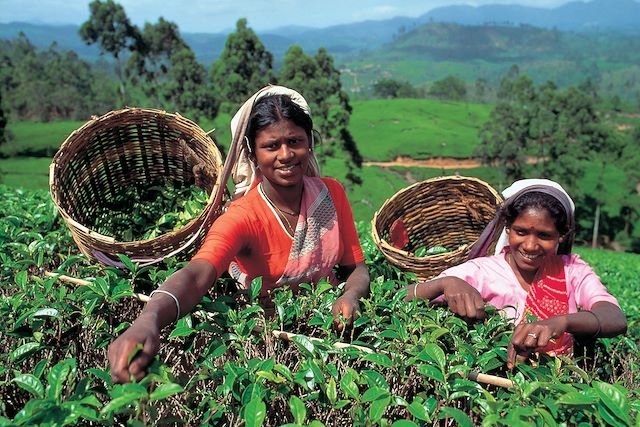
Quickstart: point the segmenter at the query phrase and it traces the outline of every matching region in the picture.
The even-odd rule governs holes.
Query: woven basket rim
[[[212,205],[221,183],[222,159],[222,155],[215,142],[208,136],[212,131],[206,132],[193,121],[177,112],[169,113],[165,110],[159,109],[135,107],[127,107],[110,111],[100,116],[94,115],[81,126],[70,133],[60,146],[53,158],[49,168],[49,184],[50,194],[55,207],[67,224],[91,238],[106,244],[119,246],[125,249],[161,239],[168,239],[179,234],[183,230],[192,226],[195,222],[203,220],[203,215],[216,208]],[[60,205],[57,188],[55,184],[55,178],[61,156],[67,146],[77,143],[78,135],[88,132],[102,124],[120,116],[127,115],[132,113],[140,115],[152,115],[178,119],[184,122],[191,128],[202,131],[208,138],[216,155],[215,161],[217,172],[216,181],[201,212],[193,219],[178,229],[166,232],[150,239],[126,241],[120,241],[112,237],[99,233],[76,220]]]
[[[479,178],[459,175],[453,175],[451,176],[438,176],[414,183],[398,191],[388,198],[375,213],[371,221],[371,232],[374,243],[383,253],[387,259],[398,257],[405,258],[414,262],[419,262],[420,260],[439,261],[458,256],[464,253],[473,244],[466,244],[462,245],[456,249],[442,254],[427,255],[423,257],[418,257],[406,250],[397,248],[382,238],[377,226],[379,216],[389,204],[406,193],[414,191],[416,187],[420,187],[431,183],[443,181],[474,182],[480,185],[489,191],[495,199],[497,204],[502,203],[502,196],[490,185]]]

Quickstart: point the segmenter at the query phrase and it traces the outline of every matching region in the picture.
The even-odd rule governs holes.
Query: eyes
[[[539,231],[534,233],[539,239],[544,240],[552,240],[557,238],[557,233],[552,233],[544,231]],[[524,237],[530,234],[530,230],[522,228],[512,227],[512,231],[518,236]]]
[[[275,141],[268,141],[261,144],[259,147],[268,151],[277,151],[281,147],[282,143],[279,141],[273,140]],[[301,138],[290,138],[285,141],[288,147],[293,149],[301,147],[306,143],[306,140]]]

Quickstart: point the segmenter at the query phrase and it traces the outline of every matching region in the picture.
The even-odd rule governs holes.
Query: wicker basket
[[[91,258],[108,265],[121,265],[116,255],[123,254],[144,265],[155,263],[200,243],[212,222],[219,213],[220,197],[215,195],[220,191],[222,161],[220,152],[209,135],[191,121],[179,115],[152,109],[126,108],[93,118],[71,134],[63,143],[51,162],[49,181],[52,198],[82,253]],[[198,184],[209,193],[208,203],[199,215],[179,230],[165,233],[155,238],[142,241],[121,242],[91,230],[90,226],[95,223],[95,214],[99,207],[108,206],[115,196],[131,186],[142,188],[167,185],[186,186],[195,183],[194,166],[202,171],[202,180]]]
[[[485,227],[495,215],[498,207],[502,202],[502,197],[488,184],[476,178],[457,176],[448,176],[429,179],[412,185],[400,191],[386,201],[376,213],[372,221],[372,234],[374,242],[388,260],[404,271],[414,272],[421,279],[428,279],[434,277],[447,268],[466,261],[471,247]],[[402,222],[409,242],[402,248],[394,247],[390,241],[390,228],[399,218]],[[434,255],[419,257],[413,254],[416,248],[442,246],[449,248],[449,252]]]

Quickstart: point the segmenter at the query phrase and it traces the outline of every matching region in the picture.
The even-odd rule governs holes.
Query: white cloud
[[[402,10],[397,7],[389,5],[379,5],[368,9],[360,10],[356,11],[352,16],[354,19],[354,21],[365,20],[378,20],[390,18],[397,16],[402,14]]]

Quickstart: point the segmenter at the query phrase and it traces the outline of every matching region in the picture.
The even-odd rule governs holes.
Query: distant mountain
[[[607,31],[640,32],[640,3],[633,0],[595,0],[588,2],[570,2],[553,9],[548,9],[510,5],[489,5],[476,7],[470,6],[451,6],[435,8],[420,18],[435,22],[447,22],[468,25],[499,24],[525,24],[543,28],[555,28],[565,31]]]
[[[54,41],[62,50],[73,50],[80,56],[86,59],[97,59],[100,52],[99,48],[95,45],[86,45],[81,39],[78,33],[80,26],[72,25],[57,25],[35,24],[20,22],[13,22],[11,23],[0,23],[0,39],[13,39],[17,37],[20,32],[23,32],[34,45],[41,49],[47,49]]]
[[[333,26],[320,29],[296,26],[289,26],[258,32],[259,37],[276,58],[281,58],[290,45],[296,44],[302,46],[305,51],[312,54],[320,47],[325,47],[338,59],[345,59],[361,52],[375,50],[428,22],[442,22],[466,25],[508,24],[516,26],[523,24],[544,28],[553,28],[563,31],[579,31],[583,32],[606,31],[633,32],[640,35],[640,2],[632,0],[594,0],[590,2],[572,2],[553,9],[509,5],[467,6],[452,6],[437,8],[417,18],[401,17],[377,21],[369,21]],[[46,48],[55,40],[61,49],[75,50],[84,59],[95,60],[100,56],[98,46],[87,46],[78,36],[78,26],[70,25],[59,26],[24,23],[0,23],[0,39],[14,38],[21,30],[38,48]],[[208,67],[222,52],[227,33],[182,33],[183,37],[192,48],[200,61]]]

